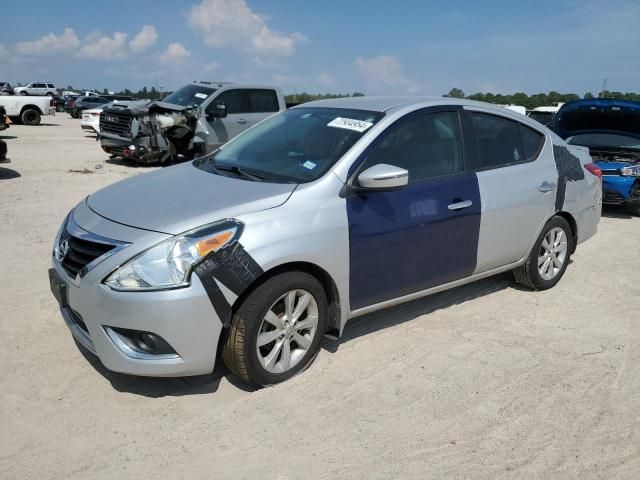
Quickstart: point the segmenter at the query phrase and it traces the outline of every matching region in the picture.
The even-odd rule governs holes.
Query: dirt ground
[[[212,479],[366,478],[555,479],[640,479],[640,219],[618,209],[605,210],[597,237],[580,246],[561,283],[550,291],[536,293],[516,287],[509,273],[352,321],[339,341],[326,341],[317,361],[303,374],[282,385],[252,392],[234,380],[221,366],[210,376],[185,379],[145,379],[110,373],[95,358],[80,351],[63,322],[49,289],[47,275],[53,238],[66,213],[86,195],[109,183],[150,170],[109,163],[94,139],[82,132],[78,121],[60,113],[39,127],[14,126],[3,133],[13,164],[0,166],[0,458],[0,479],[167,478]]]

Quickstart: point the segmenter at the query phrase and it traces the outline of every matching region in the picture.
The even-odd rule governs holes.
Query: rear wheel
[[[37,110],[30,108],[26,108],[28,109],[23,110],[20,116],[21,122],[26,125],[39,125],[41,120],[40,114]]]
[[[514,270],[514,275],[517,282],[524,286],[537,290],[543,290],[551,288],[557,284],[564,274],[570,259],[571,246],[574,241],[569,223],[562,217],[553,217],[544,227],[525,263],[520,267]]]
[[[323,288],[319,281],[311,275],[303,272],[287,272],[272,277],[253,291],[243,302],[233,317],[222,354],[225,363],[230,370],[244,381],[257,386],[264,386],[281,382],[290,378],[307,367],[315,358],[319,352],[321,339],[326,329],[327,313],[327,299]]]

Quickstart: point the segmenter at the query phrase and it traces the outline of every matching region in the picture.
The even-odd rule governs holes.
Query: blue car
[[[636,214],[640,214],[640,102],[612,99],[584,99],[565,104],[559,111],[556,118],[556,132],[569,144],[588,147],[595,163],[602,170],[603,196],[603,204],[626,205],[634,208]]]

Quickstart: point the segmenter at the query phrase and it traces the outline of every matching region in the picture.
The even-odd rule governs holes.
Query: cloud
[[[245,0],[204,0],[199,4],[193,6],[187,16],[190,26],[204,37],[205,44],[211,47],[237,46],[242,49],[247,50],[257,55],[289,56],[294,53],[297,44],[308,42],[308,38],[303,34],[299,32],[284,34],[275,31],[269,28],[265,17],[252,11]]]
[[[126,40],[128,35],[125,33],[119,32],[115,32],[113,38],[105,36],[92,43],[87,44],[81,47],[77,55],[82,58],[105,60],[115,60],[125,58],[128,53]]]
[[[7,57],[9,57],[10,53],[9,49],[2,43],[0,43],[0,59]]]
[[[216,71],[220,69],[220,63],[216,61],[213,61],[208,63],[203,66],[203,71],[208,72],[212,72]]]
[[[384,55],[368,58],[359,57],[355,59],[355,64],[359,72],[367,85],[375,89],[389,91],[390,89],[399,90],[399,89],[409,93],[415,93],[420,90],[419,85],[405,76],[403,65],[397,57]]]
[[[190,51],[185,48],[184,46],[177,42],[174,42],[169,44],[165,52],[160,56],[159,61],[162,65],[175,64],[180,64],[185,62],[191,55]]]
[[[129,44],[129,48],[133,51],[137,52],[141,52],[149,48],[155,44],[158,38],[158,35],[154,26],[152,25],[144,25],[141,30]]]
[[[80,43],[78,38],[73,29],[69,28],[65,28],[63,33],[57,37],[53,32],[48,34],[35,41],[25,41],[17,43],[15,47],[18,54],[27,55],[44,55],[60,51],[70,50],[76,48]]]
[[[328,73],[327,72],[323,72],[318,76],[317,81],[318,85],[326,87],[331,87],[335,85],[335,81],[332,76]]]

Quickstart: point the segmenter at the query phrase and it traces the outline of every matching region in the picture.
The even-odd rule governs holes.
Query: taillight
[[[49,106],[51,107],[55,107],[56,104],[55,99],[52,98],[50,101],[50,102]]]
[[[592,163],[588,163],[584,165],[585,169],[595,176],[601,179],[602,175],[602,170],[596,165]]]

